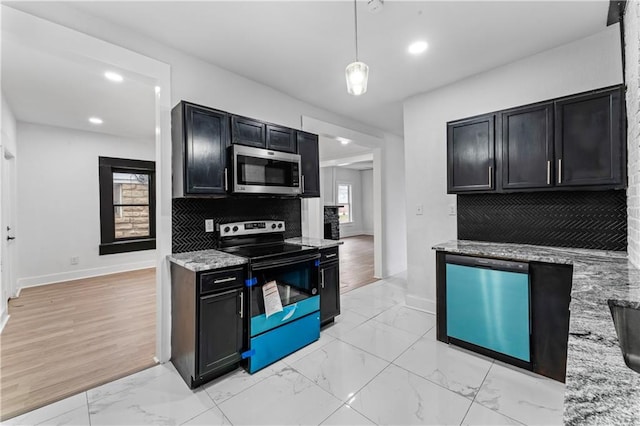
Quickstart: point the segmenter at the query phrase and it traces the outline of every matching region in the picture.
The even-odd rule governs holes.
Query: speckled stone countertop
[[[302,237],[296,237],[294,238],[290,238],[285,240],[286,244],[287,243],[298,245],[308,246],[321,248],[325,248],[334,247],[343,244],[343,242],[338,240],[318,239],[314,238]]]
[[[607,300],[615,299],[631,306],[640,305],[640,270],[628,261],[626,253],[606,251],[455,240],[433,246],[435,250],[463,254],[515,260],[568,264],[573,264],[573,278],[570,309],[570,318],[564,415],[565,424],[640,424],[640,374],[625,366]]]
[[[176,264],[195,272],[198,272],[206,270],[216,269],[244,264],[248,263],[247,259],[216,250],[210,249],[212,250],[205,250],[179,253],[175,253],[167,256],[168,260]]]

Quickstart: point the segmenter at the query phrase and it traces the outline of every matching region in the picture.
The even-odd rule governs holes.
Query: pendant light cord
[[[357,25],[357,0],[354,0],[354,10],[355,30],[355,42],[356,62],[358,62],[358,48]]]

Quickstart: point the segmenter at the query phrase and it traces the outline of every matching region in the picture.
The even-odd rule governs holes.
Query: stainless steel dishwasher
[[[488,349],[528,363],[531,363],[531,319],[529,269],[528,263],[447,254],[445,258],[446,270],[446,312],[447,334],[453,344],[462,342]]]

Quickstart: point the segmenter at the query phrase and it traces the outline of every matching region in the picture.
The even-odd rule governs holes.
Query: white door
[[[1,267],[2,308],[5,308],[7,299],[16,295],[15,278],[14,274],[16,237],[15,230],[16,187],[15,170],[15,155],[4,148],[2,153],[1,180],[1,193],[0,193],[2,208],[0,214],[0,233],[1,239],[0,243]]]

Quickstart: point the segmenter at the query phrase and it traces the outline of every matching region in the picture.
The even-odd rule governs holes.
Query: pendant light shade
[[[367,89],[369,67],[365,63],[356,61],[350,64],[346,67],[346,78],[348,93],[352,95],[357,96],[365,93]]]
[[[357,25],[357,1],[355,0],[354,1],[355,38],[355,49],[356,57],[355,62],[350,63],[346,68],[345,73],[348,93],[352,95],[357,96],[364,94],[367,90],[368,74],[369,68],[365,63],[358,61],[358,48]]]

